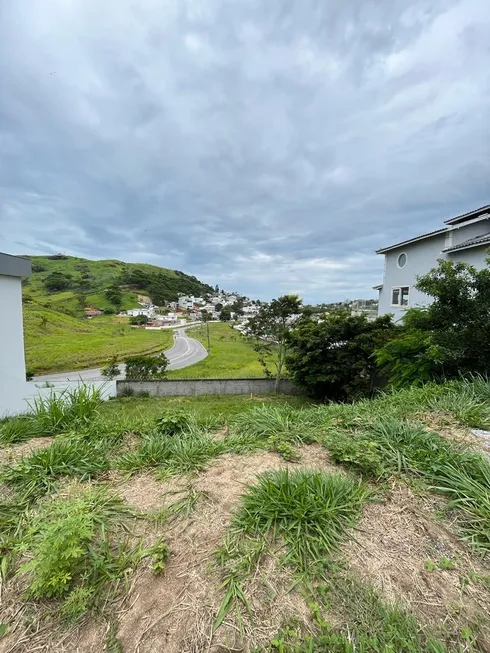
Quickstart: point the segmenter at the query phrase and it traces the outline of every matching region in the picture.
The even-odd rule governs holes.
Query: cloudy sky
[[[0,250],[12,253],[64,253],[93,258],[115,258],[181,269],[211,283],[264,299],[295,291],[309,301],[375,296],[371,286],[382,281],[382,261],[374,249],[441,226],[441,220],[490,202],[490,9],[486,0],[85,0],[0,0]]]

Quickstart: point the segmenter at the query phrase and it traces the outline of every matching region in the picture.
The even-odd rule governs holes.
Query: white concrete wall
[[[26,383],[25,370],[23,331],[22,312],[22,298],[21,279],[16,277],[0,275],[0,415],[21,412],[24,408],[24,396]]]

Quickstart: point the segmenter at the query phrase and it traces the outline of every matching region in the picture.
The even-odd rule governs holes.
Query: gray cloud
[[[310,0],[286,3],[281,0],[147,0],[138,4],[125,0],[34,3],[23,0],[3,0],[0,24],[0,249],[20,253],[64,252],[95,258],[117,258],[174,267],[262,299],[295,290],[311,301],[374,295],[370,287],[381,280],[382,262],[373,249],[442,225],[442,220],[490,201],[490,53],[487,42],[490,23],[487,0],[402,0],[330,2]]]

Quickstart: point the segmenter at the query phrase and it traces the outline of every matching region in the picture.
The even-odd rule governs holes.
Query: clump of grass
[[[485,429],[490,427],[490,403],[486,400],[482,400],[475,392],[473,384],[464,383],[460,383],[459,386],[451,387],[443,394],[435,398],[428,403],[428,408],[433,411],[446,413],[453,416],[457,421],[466,426],[476,428],[481,428]]]
[[[33,416],[47,435],[58,433],[83,424],[89,424],[95,417],[102,402],[101,389],[81,383],[75,389],[67,389],[59,393],[53,392],[48,396],[42,396],[35,398],[30,406]]]
[[[4,419],[0,421],[0,442],[3,444],[12,444],[24,441],[36,437],[40,437],[46,434],[42,424],[30,415],[23,415]]]
[[[278,405],[264,404],[236,416],[232,423],[232,429],[241,434],[250,435],[260,438],[266,438],[283,434],[302,442],[311,442],[311,427],[316,423],[311,418],[313,412],[305,410],[299,410],[287,405]]]
[[[408,421],[391,418],[374,420],[358,432],[332,432],[325,440],[334,461],[342,463],[366,476],[385,477],[393,473],[402,473],[420,476],[432,489],[445,494],[451,498],[450,506],[459,509],[463,519],[463,529],[473,544],[485,550],[490,550],[490,462],[478,453],[452,443],[436,434]]]
[[[363,484],[343,475],[320,471],[298,470],[291,473],[288,469],[268,472],[259,477],[258,482],[248,488],[242,499],[241,508],[232,522],[231,531],[236,536],[241,534],[253,537],[264,537],[269,536],[286,544],[287,552],[285,560],[304,572],[311,570],[312,566],[322,565],[341,540],[347,528],[354,525],[368,496],[368,491]]]
[[[134,473],[144,468],[150,467],[157,468],[161,476],[168,476],[188,473],[204,469],[211,459],[225,452],[226,446],[224,442],[215,440],[203,433],[189,434],[179,437],[168,437],[157,432],[153,432],[142,436],[141,442],[137,450],[123,455],[118,462],[118,466],[121,470]]]
[[[249,486],[242,499],[241,507],[232,522],[229,533],[223,545],[217,553],[217,561],[226,570],[222,587],[226,592],[215,623],[216,628],[220,625],[231,608],[239,601],[247,606],[248,602],[242,587],[243,581],[257,563],[269,542],[285,549],[283,561],[306,576],[314,577],[325,568],[344,536],[346,529],[356,524],[369,492],[363,484],[343,475],[327,473],[323,471],[296,471],[281,470],[263,473],[256,484]]]
[[[5,467],[0,471],[0,480],[15,490],[20,501],[34,501],[46,493],[53,490],[57,480],[66,476],[76,477],[82,480],[93,478],[107,470],[109,466],[106,443],[102,442],[95,443],[82,438],[68,438],[57,440],[47,448],[34,452],[20,460],[15,466]]]

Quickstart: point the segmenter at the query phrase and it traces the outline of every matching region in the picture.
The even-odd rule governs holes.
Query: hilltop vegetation
[[[176,299],[179,293],[197,295],[212,292],[211,286],[202,283],[196,277],[187,275],[182,272],[147,264],[130,264],[115,260],[104,260],[94,261],[81,258],[57,255],[53,256],[28,256],[32,263],[33,276],[24,283],[24,298],[27,308],[32,301],[39,303],[48,308],[76,315],[83,315],[83,307],[94,305],[99,308],[117,310],[135,307],[138,295],[149,296],[157,306]]]

